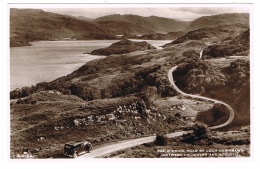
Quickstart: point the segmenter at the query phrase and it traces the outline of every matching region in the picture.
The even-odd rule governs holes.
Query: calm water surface
[[[93,59],[104,58],[104,56],[98,56],[86,54],[82,54],[85,52],[90,52],[97,49],[109,46],[109,45],[118,41],[114,40],[91,40],[89,41],[44,41],[32,42],[33,46],[23,47],[15,47],[10,49],[10,90],[21,87],[34,85],[40,82],[48,82],[54,80],[59,77],[69,74],[83,65],[87,62],[93,60]],[[165,40],[154,41],[148,40],[147,42],[154,46],[158,48],[162,45],[172,41],[163,41]]]

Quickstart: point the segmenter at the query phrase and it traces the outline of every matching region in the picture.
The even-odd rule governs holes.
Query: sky
[[[75,16],[83,16],[89,18],[96,18],[107,15],[116,14],[120,14],[122,15],[127,14],[131,14],[143,16],[147,17],[152,15],[157,16],[168,18],[171,18],[179,20],[187,21],[191,21],[198,18],[202,16],[215,15],[215,14],[228,13],[249,13],[249,7],[246,5],[242,6],[220,7],[196,7],[198,6],[192,7],[168,7],[164,6],[160,7],[153,7],[155,6],[149,7],[144,7],[140,6],[134,7],[133,6],[129,7],[123,6],[124,7],[113,6],[108,8],[103,6],[98,8],[94,7],[86,8],[40,8],[46,11],[55,13],[72,15]]]

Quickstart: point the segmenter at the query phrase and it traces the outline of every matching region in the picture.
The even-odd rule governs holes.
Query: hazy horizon
[[[220,14],[227,13],[250,13],[250,5],[246,4],[241,5],[234,5],[228,4],[230,5],[201,6],[195,5],[191,6],[169,5],[168,6],[164,5],[153,6],[141,5],[135,5],[137,6],[129,5],[98,5],[91,5],[87,4],[77,5],[59,5],[41,5],[33,6],[23,5],[13,6],[15,7],[10,6],[10,8],[14,8],[41,9],[48,12],[56,13],[65,15],[69,15],[77,17],[77,16],[81,16],[92,19],[95,19],[103,16],[116,14],[125,15],[127,14],[143,16],[144,17],[155,16],[185,21],[191,21],[203,16],[207,16]]]
[[[74,16],[82,16],[88,18],[94,19],[100,17],[108,15],[118,14],[123,15],[129,14],[142,16],[144,17],[155,16],[169,18],[179,20],[187,21],[191,21],[203,16],[207,16],[226,13],[249,13],[249,9],[247,5],[246,7],[174,7],[168,8],[162,7],[154,8],[156,7],[148,8],[149,7],[143,8],[117,8],[63,8],[38,8],[45,11],[50,12]]]

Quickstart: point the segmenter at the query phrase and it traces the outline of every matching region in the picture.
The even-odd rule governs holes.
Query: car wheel
[[[75,151],[73,155],[73,156],[75,159],[78,155],[79,154]]]

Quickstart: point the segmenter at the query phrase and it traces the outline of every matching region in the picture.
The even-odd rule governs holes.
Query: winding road
[[[149,137],[145,137],[134,139],[125,140],[110,144],[111,145],[104,145],[98,148],[94,149],[89,153],[80,156],[76,159],[88,158],[91,158],[104,157],[104,156],[117,151],[129,148],[140,145],[144,143],[146,143],[151,142],[155,140],[156,136],[147,136]],[[227,104],[221,101],[201,96],[189,94],[183,92],[178,88],[174,82],[172,74],[177,69],[177,65],[168,71],[168,78],[171,84],[176,91],[182,95],[188,97],[195,99],[200,99],[213,102],[216,103],[222,104],[228,108],[230,112],[230,116],[228,120],[224,123],[219,125],[210,127],[210,129],[215,129],[220,128],[226,126],[231,123],[234,117],[234,112],[232,108]],[[170,138],[176,137],[185,134],[192,132],[193,131],[179,131],[181,132],[177,132],[166,134],[167,137]]]
[[[76,159],[89,158],[94,158],[101,157],[106,155],[120,150],[129,148],[137,146],[142,144],[145,143],[151,142],[155,140],[156,136],[147,136],[149,137],[145,137],[134,139],[125,140],[117,142],[113,144],[101,147],[96,149],[94,149],[89,153],[80,156]],[[169,138],[171,138],[183,135],[184,134],[191,132],[192,131],[179,131],[181,132],[177,132],[168,134],[165,135]]]
[[[234,118],[234,114],[235,114],[233,109],[227,104],[221,101],[209,98],[202,96],[194,95],[185,93],[180,90],[176,85],[173,79],[173,75],[172,77],[173,72],[177,69],[178,66],[174,66],[176,67],[172,67],[168,72],[168,78],[171,84],[176,91],[184,96],[196,99],[202,99],[207,101],[211,101],[212,102],[221,104],[227,107],[230,113],[230,117],[229,118],[225,123],[215,126],[211,126],[210,129],[214,129],[221,128],[225,126],[226,126],[232,122]]]

